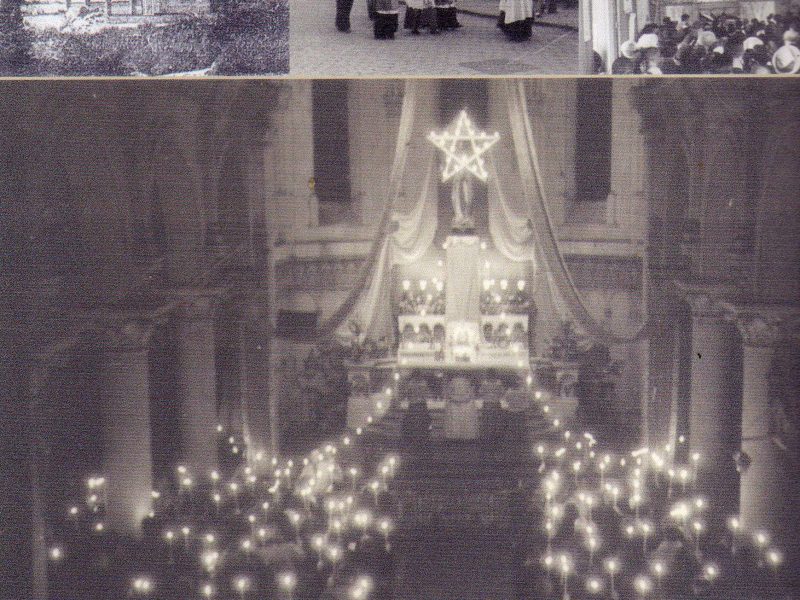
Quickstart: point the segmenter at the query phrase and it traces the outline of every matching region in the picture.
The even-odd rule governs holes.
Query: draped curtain
[[[334,314],[319,327],[319,334],[324,337],[333,336],[346,341],[353,337],[352,323],[358,325],[360,340],[390,338],[392,333],[391,312],[391,275],[394,264],[410,264],[421,258],[433,241],[437,226],[437,190],[432,188],[435,159],[433,148],[425,149],[429,156],[426,172],[419,193],[408,210],[403,210],[401,192],[406,173],[409,148],[413,134],[421,133],[415,130],[415,118],[418,102],[416,81],[406,81],[400,123],[384,208],[374,242],[357,278],[354,288]]]
[[[550,215],[535,142],[530,122],[524,83],[520,81],[506,81],[504,85],[513,142],[525,199],[525,214],[515,214],[510,211],[502,193],[498,193],[496,206],[490,205],[490,213],[497,213],[508,222],[495,227],[500,235],[506,229],[520,239],[523,231],[523,220],[530,231],[529,243],[533,259],[545,272],[545,282],[550,288],[554,303],[560,306],[587,334],[608,344],[626,343],[644,337],[646,333],[646,324],[642,324],[632,331],[611,331],[591,314],[572,277],[560,248],[553,221]],[[520,253],[522,248],[517,248],[516,253]],[[500,182],[495,180],[499,190]],[[495,243],[500,247],[496,238]]]
[[[571,317],[586,334],[610,344],[629,342],[644,336],[646,329],[643,324],[634,331],[611,331],[591,314],[573,280],[560,247],[549,211],[530,122],[524,82],[504,82],[510,128],[525,200],[514,207],[503,190],[503,182],[491,157],[487,162],[490,170],[490,182],[496,193],[489,195],[489,229],[493,244],[508,260],[531,263],[539,298],[562,317]],[[375,240],[354,288],[342,305],[321,327],[323,335],[334,335],[344,340],[352,338],[351,323],[358,323],[361,339],[391,338],[393,329],[391,321],[391,274],[393,265],[413,263],[421,258],[433,242],[437,227],[437,210],[438,194],[434,185],[435,159],[433,148],[422,150],[429,153],[424,179],[409,210],[401,210],[400,192],[406,172],[409,145],[412,134],[416,134],[414,119],[417,108],[416,82],[408,81],[406,85],[397,143],[384,210]]]

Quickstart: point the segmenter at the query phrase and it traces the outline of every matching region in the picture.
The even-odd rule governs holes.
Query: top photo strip
[[[47,77],[203,77],[236,76],[354,77],[454,76],[466,77],[566,75],[650,75],[795,74],[800,72],[800,6],[793,0],[207,0],[0,0],[0,76]]]

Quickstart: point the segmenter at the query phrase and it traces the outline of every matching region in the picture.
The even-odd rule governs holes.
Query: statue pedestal
[[[459,321],[463,322],[468,321],[476,323],[480,323],[480,269],[481,265],[480,256],[480,238],[475,235],[449,235],[446,242],[446,319],[448,323]]]

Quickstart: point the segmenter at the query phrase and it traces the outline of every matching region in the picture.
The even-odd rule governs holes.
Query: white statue
[[[452,224],[453,230],[469,230],[474,229],[475,224],[471,214],[473,198],[472,182],[468,173],[461,171],[453,179],[451,191],[451,197],[454,213]]]

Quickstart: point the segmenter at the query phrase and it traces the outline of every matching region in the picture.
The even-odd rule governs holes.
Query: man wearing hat
[[[638,53],[636,44],[633,40],[629,40],[622,43],[620,47],[620,56],[612,63],[612,74],[619,75],[628,75],[637,73],[636,69],[638,60]]]

